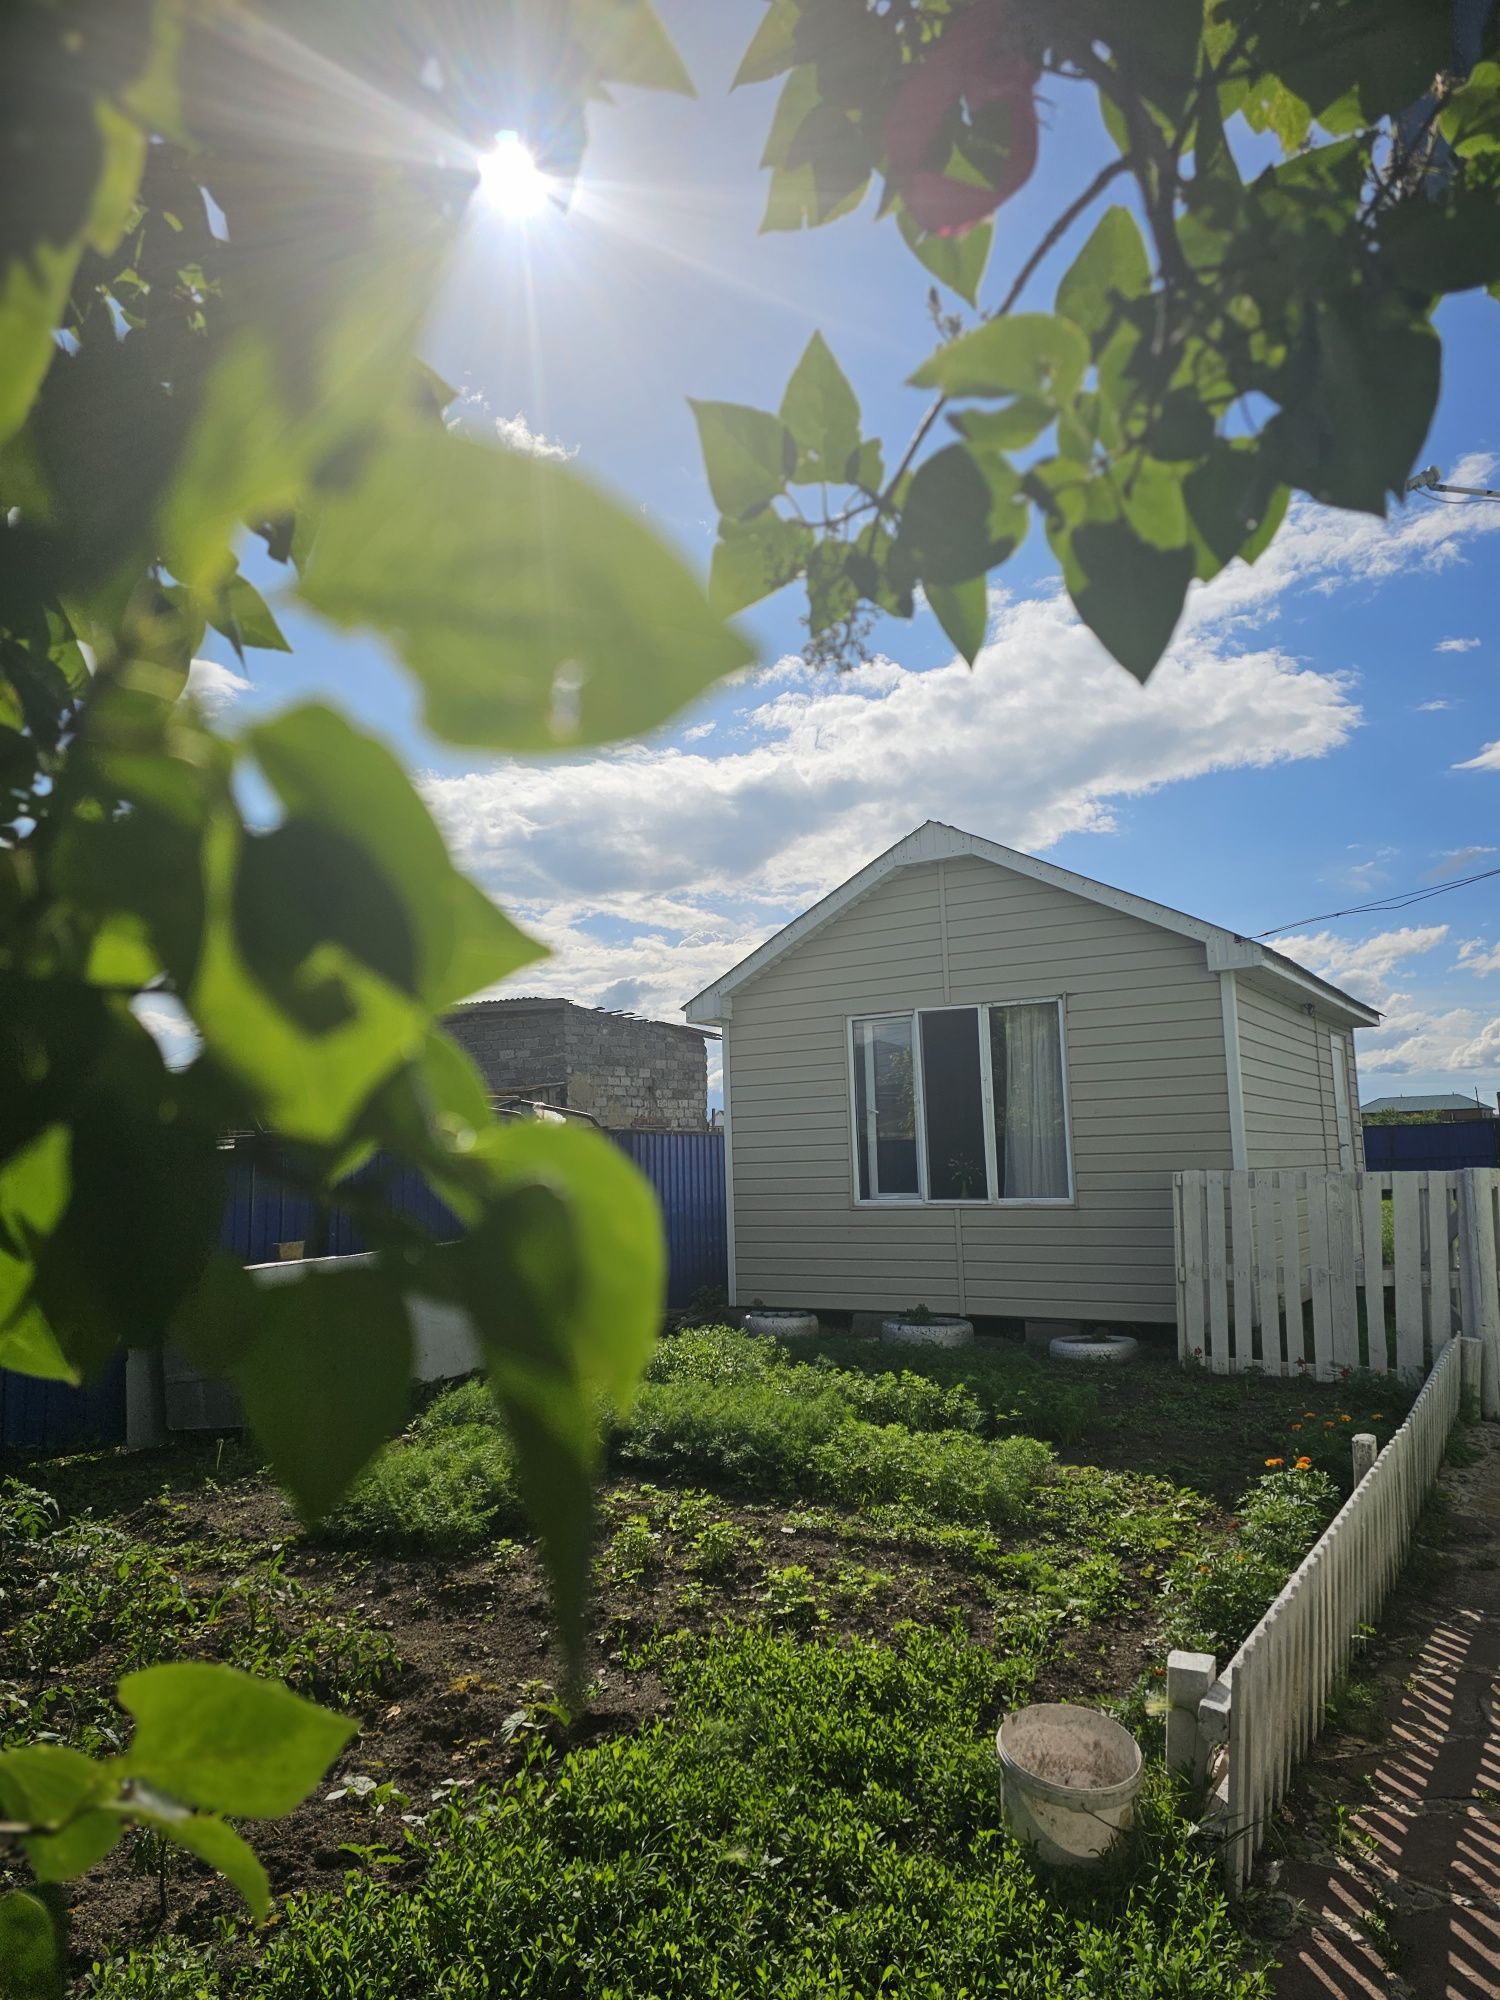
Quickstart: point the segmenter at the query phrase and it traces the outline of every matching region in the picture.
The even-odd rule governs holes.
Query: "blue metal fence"
[[[652,1183],[662,1208],[669,1254],[668,1305],[684,1307],[702,1287],[727,1288],[727,1230],[724,1133],[706,1130],[701,1132],[622,1131],[609,1134]]]
[[[1500,1119],[1485,1118],[1452,1123],[1392,1124],[1367,1124],[1362,1127],[1366,1168],[1371,1171],[1406,1171],[1467,1169],[1500,1165]]]
[[[608,1134],[653,1184],[662,1209],[669,1252],[668,1305],[684,1307],[701,1288],[727,1285],[727,1230],[723,1133],[623,1131]],[[305,1255],[347,1255],[367,1247],[353,1216],[341,1209],[318,1214],[311,1199],[288,1188],[275,1174],[274,1164],[245,1151],[233,1159],[219,1243],[249,1264],[276,1261],[280,1243],[303,1243]],[[43,1451],[86,1442],[119,1443],[125,1436],[125,1363],[121,1354],[98,1381],[79,1389],[0,1371],[0,1447]],[[441,1237],[458,1234],[455,1218],[417,1173],[377,1159],[353,1177],[353,1186],[382,1181],[391,1203]]]

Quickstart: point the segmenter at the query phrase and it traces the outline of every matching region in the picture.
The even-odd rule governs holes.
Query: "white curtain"
[[[1058,1008],[1049,1004],[998,1007],[991,1015],[994,1028],[1003,1031],[1005,1048],[1005,1084],[1003,1154],[1003,1191],[1006,1199],[1067,1198],[1069,1193]]]

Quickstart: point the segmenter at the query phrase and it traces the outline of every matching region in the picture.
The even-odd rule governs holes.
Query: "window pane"
[[[1059,1011],[1053,1004],[993,1007],[990,1011],[991,1057],[1001,1198],[1008,1199],[1065,1199],[1070,1195],[1064,1110]]]
[[[968,1008],[921,1013],[923,1102],[927,1148],[929,1197],[938,1200],[984,1200],[989,1196],[980,1067],[979,1010]]]
[[[919,1189],[916,1146],[911,1021],[907,1018],[855,1022],[854,1029],[855,1102],[859,1145],[859,1186],[862,1199],[895,1194],[917,1195]]]

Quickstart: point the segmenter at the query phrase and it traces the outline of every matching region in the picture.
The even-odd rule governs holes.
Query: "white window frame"
[[[1076,1206],[1065,1004],[1063,995],[1045,995],[974,1003],[948,1003],[850,1014],[845,1020],[851,1147],[851,1190],[853,1205],[864,1208],[917,1207],[983,1209],[1010,1208],[1063,1208]],[[982,1017],[978,1024],[981,1091],[987,1185],[997,1187],[1000,1179],[994,1097],[989,1016],[993,1010],[1049,1005],[1057,1011],[1066,1169],[1068,1189],[1064,1196],[1033,1196],[931,1197],[930,1188],[920,1016],[945,1012],[973,1012]],[[856,1024],[898,1020],[910,1024],[918,1192],[879,1193],[876,1150],[870,1156],[871,1194],[862,1195],[860,1183],[861,1148],[867,1136],[860,1131],[856,1085]],[[873,1112],[873,1093],[867,1071],[867,1105]]]

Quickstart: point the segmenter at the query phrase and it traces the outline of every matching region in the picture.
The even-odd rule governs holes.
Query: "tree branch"
[[[1116,177],[1129,170],[1130,163],[1124,155],[1107,164],[1080,195],[1057,217],[1025,262],[993,317],[1003,317],[1011,311],[1040,264],[1078,219]]]

